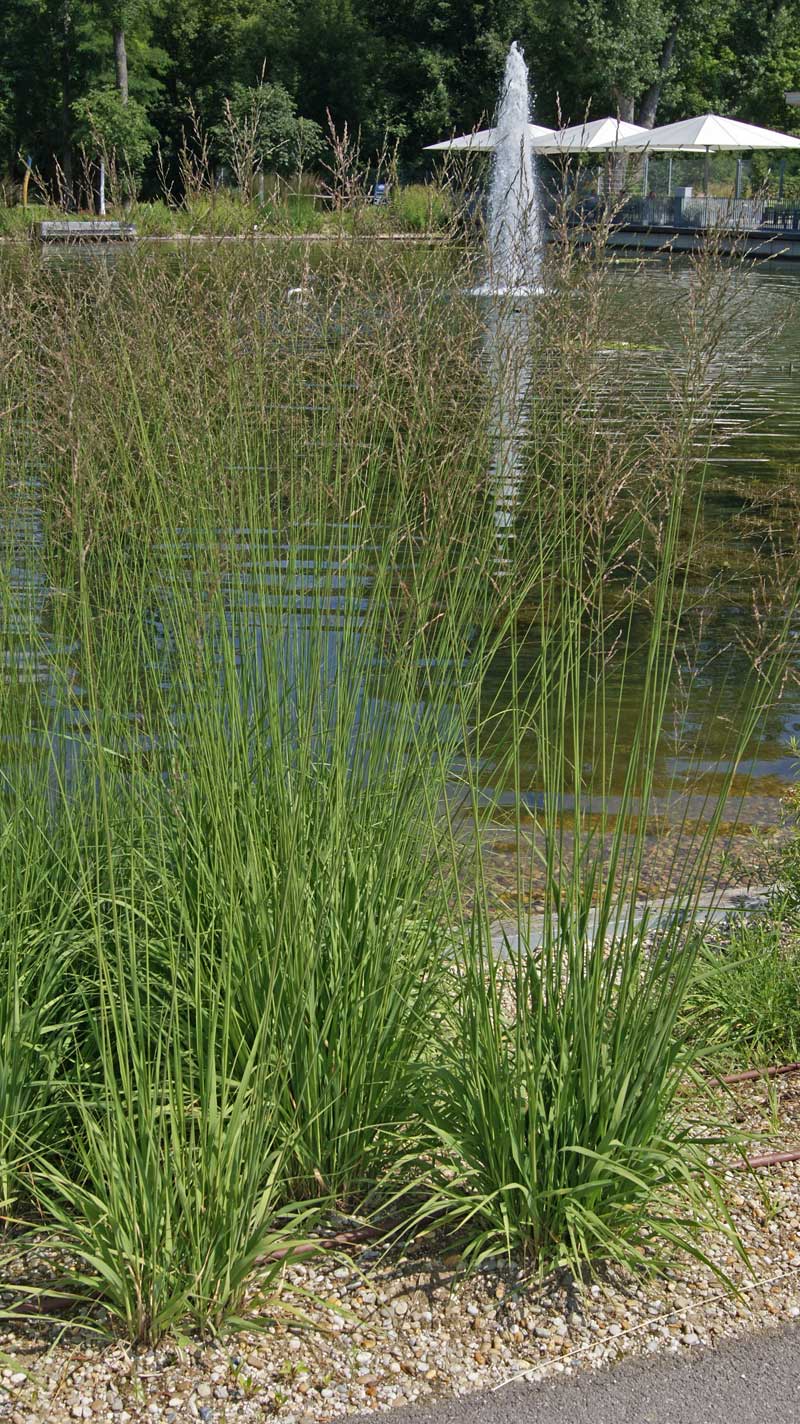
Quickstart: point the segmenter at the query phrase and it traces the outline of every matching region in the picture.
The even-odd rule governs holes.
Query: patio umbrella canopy
[[[528,125],[533,150],[547,154],[578,152],[599,152],[612,149],[625,152],[665,152],[708,153],[714,151],[743,151],[779,149],[800,149],[800,137],[745,123],[718,115],[706,114],[679,121],[650,130],[609,117],[556,130],[533,124]],[[495,146],[495,128],[488,128],[425,146],[427,151],[463,151],[492,152]]]
[[[627,138],[621,138],[616,146],[620,151],[631,152],[678,151],[704,153],[715,151],[740,151],[783,149],[800,149],[800,138],[780,132],[712,114],[706,114],[658,127]]]
[[[538,151],[549,155],[582,152],[600,152],[616,148],[626,139],[633,139],[647,135],[649,131],[640,126],[624,122],[614,117],[606,117],[574,125],[555,131],[555,141],[551,144],[544,142],[534,144]]]
[[[441,141],[426,146],[426,151],[463,151],[494,152],[496,131],[493,127]],[[553,142],[557,131],[534,124],[528,124],[528,132],[534,148],[538,149],[543,141]]]

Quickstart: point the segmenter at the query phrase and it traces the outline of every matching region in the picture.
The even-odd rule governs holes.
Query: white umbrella
[[[496,131],[493,127],[432,144],[426,146],[426,151],[446,151],[450,150],[463,151],[494,152]],[[528,124],[528,132],[534,148],[539,149],[542,142],[546,141],[553,142],[557,131],[534,124]]]
[[[705,155],[705,170],[704,187],[707,195],[710,187],[710,153],[717,151],[741,151],[787,149],[800,149],[800,138],[714,114],[705,114],[655,128],[647,134],[619,141],[618,150],[625,152],[659,152],[680,151],[686,153],[701,153]]]
[[[493,151],[495,132],[494,128],[489,128],[425,146],[427,150],[439,151],[452,150],[464,150],[484,152]]]
[[[549,154],[580,152],[597,152],[617,148],[623,140],[645,136],[650,132],[640,126],[621,121],[611,117],[606,117],[564,128],[555,132],[555,143],[542,147],[535,145],[539,150]]]
[[[706,114],[658,127],[619,141],[616,148],[629,152],[681,150],[688,152],[737,151],[783,149],[800,149],[800,138],[790,135],[716,115]]]

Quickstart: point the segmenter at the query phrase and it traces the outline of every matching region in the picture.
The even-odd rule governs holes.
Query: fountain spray
[[[542,222],[541,204],[535,170],[529,126],[531,119],[531,102],[528,72],[521,49],[515,41],[509,48],[495,129],[494,157],[489,196],[488,235],[490,268],[489,287],[493,293],[514,292],[533,294],[540,289]]]

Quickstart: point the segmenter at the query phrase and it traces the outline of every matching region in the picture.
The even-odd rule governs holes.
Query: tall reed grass
[[[685,358],[659,418],[624,406],[601,355],[611,321],[608,271],[572,253],[532,317],[499,313],[506,336],[499,392],[484,347],[484,318],[448,254],[373,254],[343,245],[306,263],[278,251],[124,255],[106,266],[56,268],[26,257],[3,276],[0,300],[12,357],[3,369],[2,791],[0,1183],[6,1216],[36,1221],[78,1298],[100,1299],[119,1330],[144,1343],[185,1322],[215,1330],[244,1316],[324,1210],[381,1211],[457,1230],[468,1260],[504,1249],[544,1262],[641,1261],[661,1245],[689,1244],[716,1213],[702,1150],[676,1100],[693,1060],[676,1027],[694,951],[675,917],[651,949],[645,931],[619,908],[640,892],[655,753],[675,691],[701,519],[710,386],[720,349],[718,271],[693,274]],[[677,904],[694,905],[734,767],[783,670],[791,596],[775,585],[769,647],[753,659],[722,789],[702,825],[684,837]],[[510,784],[520,892],[536,866],[546,890],[540,935],[523,913],[498,936],[480,840]],[[504,388],[533,395],[514,400],[517,482],[510,521],[499,517],[491,455]],[[634,657],[646,666],[635,726],[621,726],[619,688]],[[527,815],[520,746],[535,745],[537,815]],[[612,817],[605,798],[621,757],[628,759],[621,807]]]

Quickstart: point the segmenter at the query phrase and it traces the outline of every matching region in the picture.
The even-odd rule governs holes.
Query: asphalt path
[[[352,1417],[349,1424],[480,1424],[800,1424],[800,1324],[767,1334],[748,1334],[714,1349],[695,1347],[628,1360],[598,1369],[585,1369],[569,1377],[546,1382],[520,1383],[460,1398]]]

